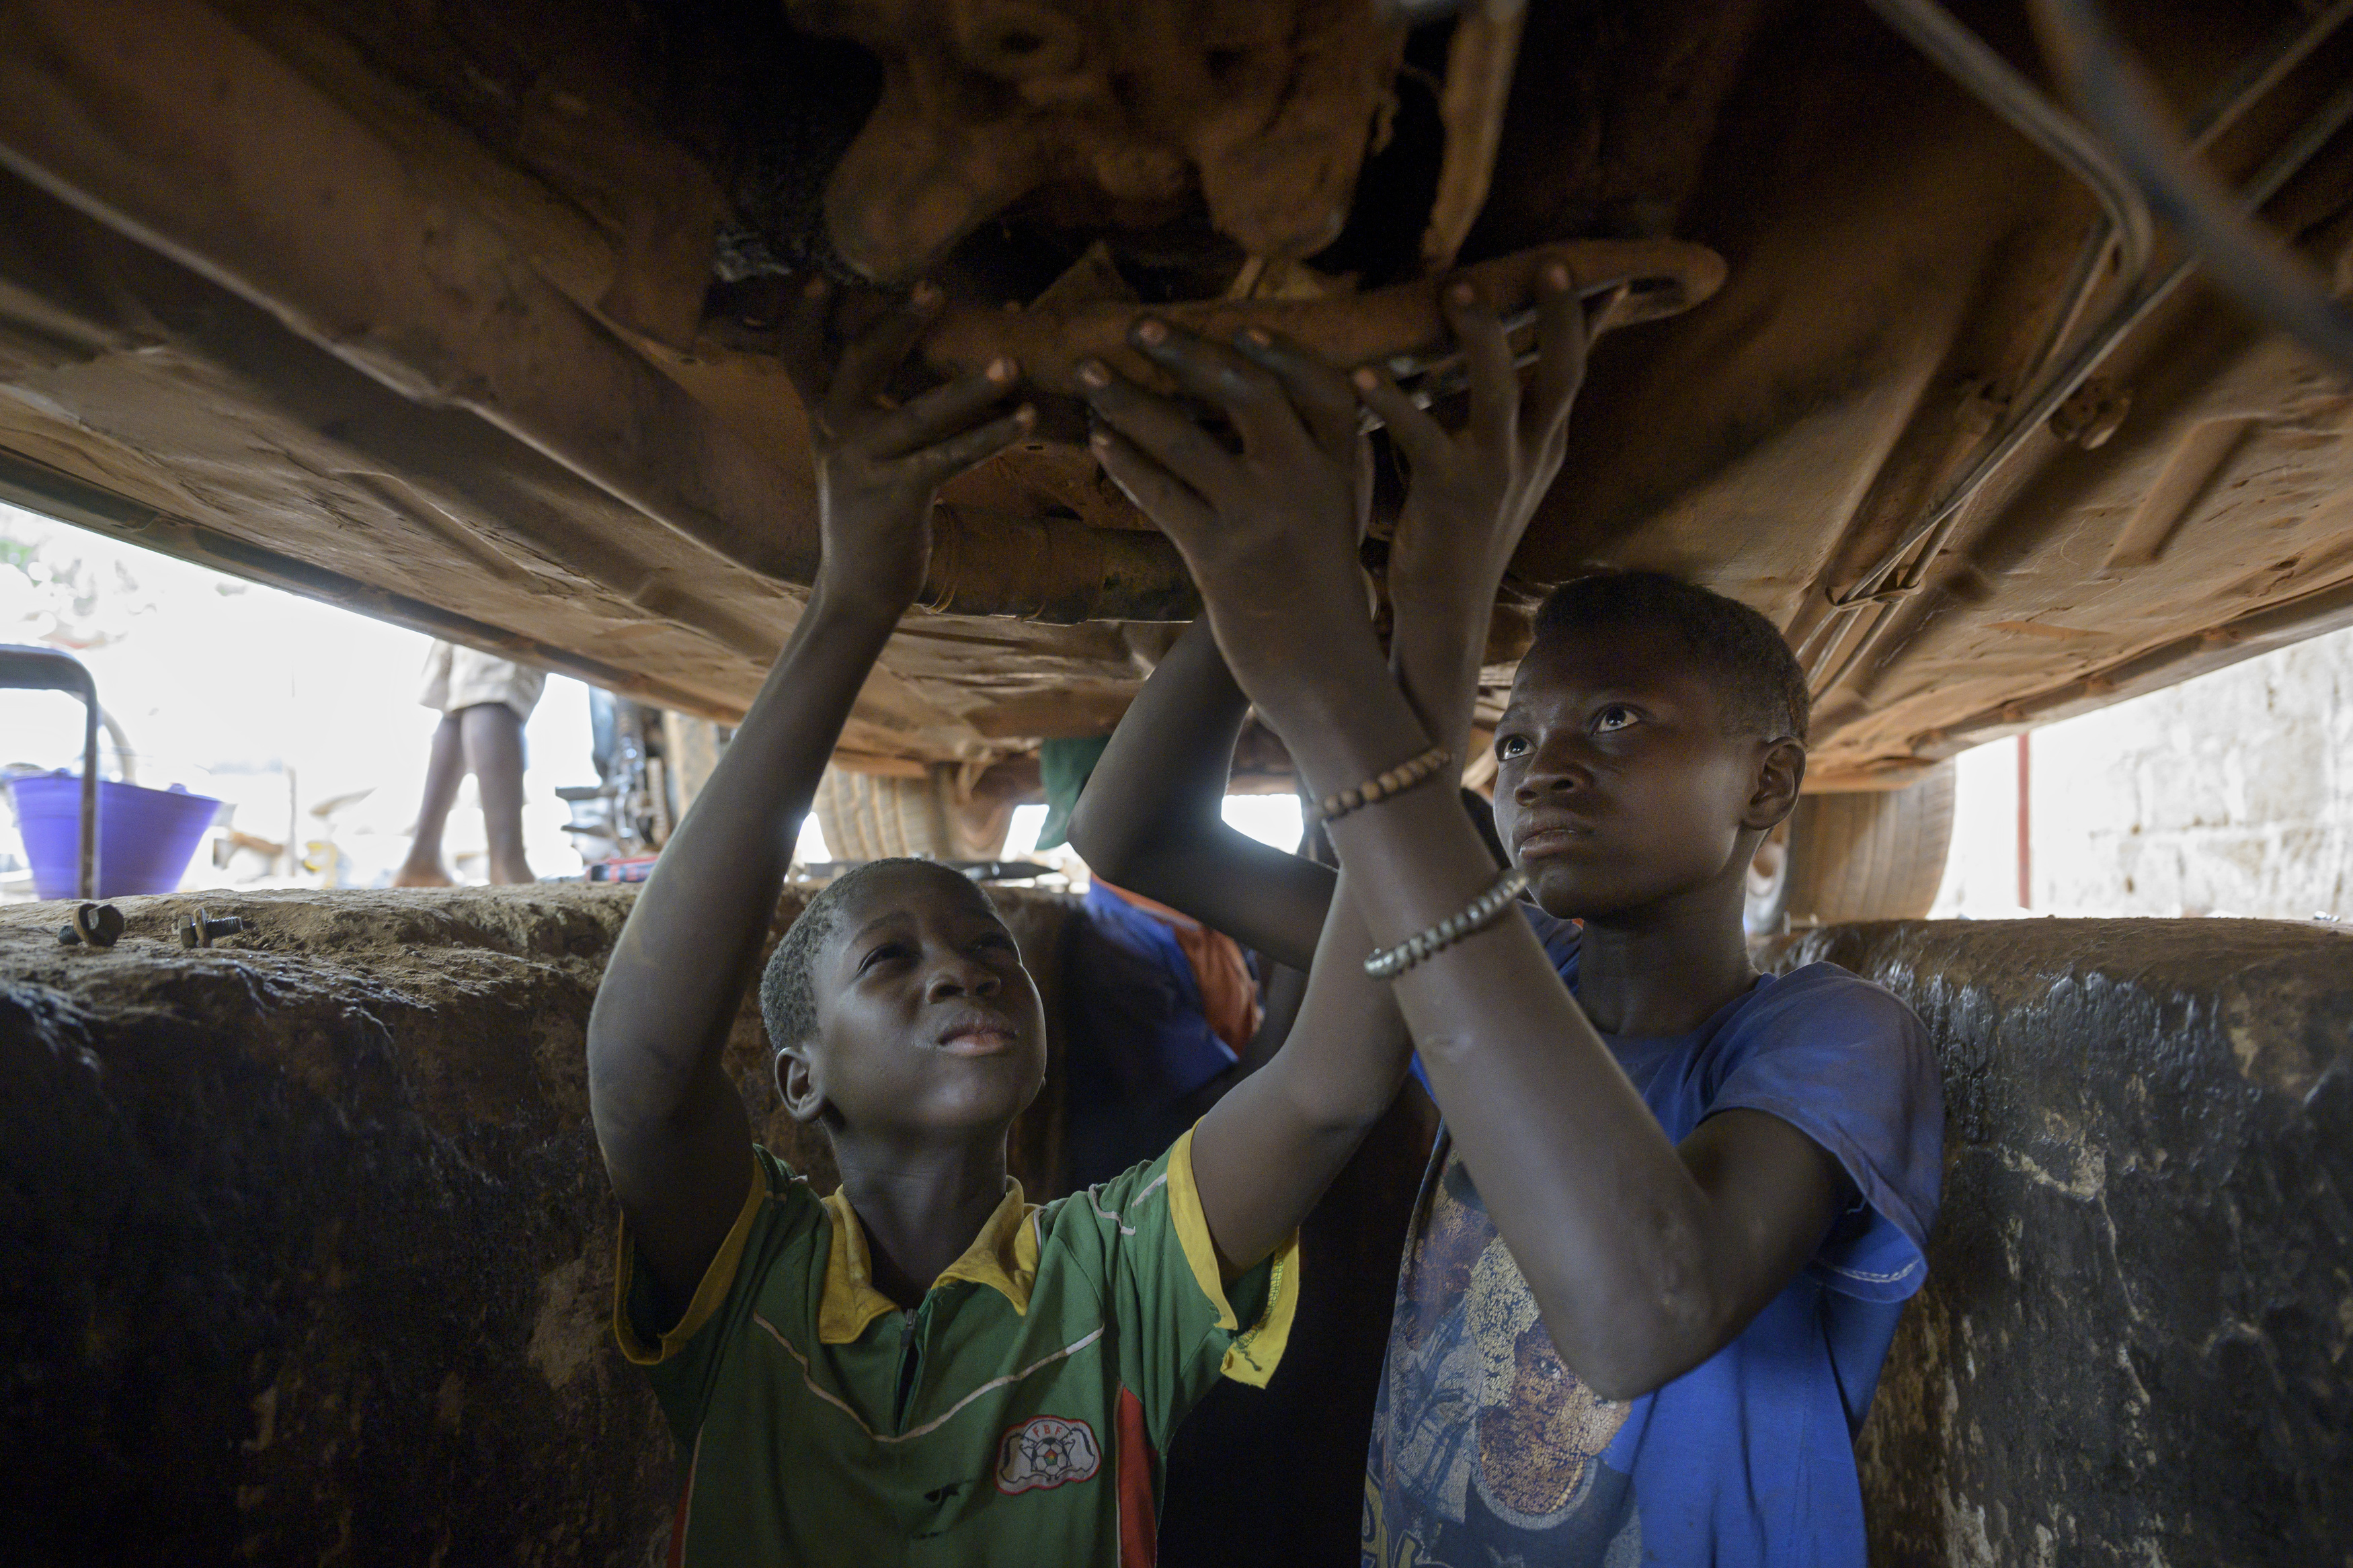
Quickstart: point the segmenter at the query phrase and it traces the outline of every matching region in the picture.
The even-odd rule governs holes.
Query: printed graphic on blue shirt
[[[1388,1540],[1366,1542],[1368,1556],[1379,1565],[1512,1562],[1640,1563],[1641,1539],[1629,1478],[1602,1460],[1634,1406],[1598,1396],[1562,1362],[1541,1323],[1534,1298],[1458,1159],[1449,1156],[1425,1192],[1400,1296],[1376,1422],[1376,1443],[1388,1442],[1390,1513],[1379,1516]]]
[[[1688,1037],[1603,1038],[1670,1138],[1680,1142],[1708,1115],[1737,1107],[1763,1110],[1790,1122],[1832,1154],[1853,1184],[1857,1198],[1796,1279],[1715,1356],[1654,1392],[1624,1403],[1599,1398],[1558,1355],[1529,1289],[1449,1137],[1442,1133],[1419,1200],[1405,1256],[1369,1454],[1362,1545],[1368,1568],[1863,1568],[1865,1542],[1852,1449],[1905,1300],[1920,1287],[1941,1173],[1942,1102],[1936,1065],[1918,1021],[1893,994],[1831,965],[1820,964],[1760,982]],[[1532,917],[1572,990],[1577,967],[1574,933]]]

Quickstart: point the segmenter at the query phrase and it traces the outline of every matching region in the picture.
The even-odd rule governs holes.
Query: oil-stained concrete
[[[2024,921],[1882,924],[1828,929],[1778,944],[1776,967],[1829,958],[1893,988],[1928,1023],[1944,1067],[1948,1122],[1946,1196],[1929,1252],[1931,1281],[1906,1312],[1861,1447],[1875,1563],[1915,1565],[2300,1565],[2353,1562],[2353,939],[2314,926],[2248,921]]]
[[[431,893],[206,895],[211,912],[243,914],[256,929],[206,952],[183,952],[170,931],[195,898],[122,899],[130,932],[113,951],[60,948],[54,934],[67,905],[19,906],[0,916],[0,1558],[14,1565],[189,1563],[636,1564],[659,1561],[671,1488],[670,1444],[648,1391],[607,1332],[615,1215],[588,1121],[583,1047],[587,1009],[633,890],[554,887]],[[776,1113],[756,1011],[746,1007],[726,1058],[771,1146],[831,1183],[823,1146]],[[1000,900],[1026,952],[1051,953],[1068,901],[1014,893]],[[1044,1100],[1017,1135],[1017,1162],[1034,1184],[1051,1185],[1055,1108]],[[801,907],[788,893],[776,930]]]
[[[629,889],[533,888],[434,893],[205,895],[256,928],[207,952],[183,952],[169,927],[196,899],[124,900],[131,934],[110,952],[58,946],[58,904],[0,913],[0,1510],[7,1563],[638,1563],[659,1560],[671,1485],[670,1443],[648,1393],[605,1333],[614,1215],[586,1117],[582,1041],[595,984],[632,898]],[[1778,966],[1827,956],[1892,986],[1927,1020],[1947,1071],[1949,1173],[1927,1289],[1907,1312],[1862,1447],[1875,1563],[1909,1565],[2320,1563],[2352,1553],[2353,1304],[2353,939],[2316,928],[2248,921],[2046,921],[1840,927],[1778,943]],[[830,1181],[821,1148],[770,1111],[764,1042],[747,1009],[726,1058],[770,1144]],[[999,894],[1050,1003],[1068,900]],[[1056,1190],[1059,1139],[1051,1090],[1017,1134],[1017,1164],[1035,1190]],[[1216,1540],[1186,1489],[1234,1509],[1236,1491],[1195,1479],[1170,1488],[1172,1541]],[[1362,1453],[1362,1415],[1335,1396],[1295,1438]],[[1370,1312],[1387,1310],[1386,1265],[1353,1260]],[[1354,1211],[1366,1231],[1395,1226],[1377,1205]],[[1239,1412],[1244,1426],[1282,1423],[1272,1405]]]

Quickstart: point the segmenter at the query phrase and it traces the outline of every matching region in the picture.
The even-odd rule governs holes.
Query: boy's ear
[[[805,1046],[791,1046],[777,1051],[774,1060],[774,1075],[785,1110],[795,1121],[805,1124],[817,1121],[827,1103],[814,1063]]]
[[[1767,742],[1758,761],[1752,794],[1741,826],[1747,829],[1768,830],[1791,815],[1798,802],[1808,757],[1803,743],[1789,736]]]

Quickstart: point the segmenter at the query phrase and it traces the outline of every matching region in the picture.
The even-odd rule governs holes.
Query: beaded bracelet
[[[1438,774],[1451,760],[1451,751],[1443,746],[1432,746],[1429,750],[1363,784],[1325,795],[1314,807],[1314,817],[1326,823],[1406,790]]]
[[[1375,979],[1392,979],[1462,939],[1494,923],[1529,885],[1525,871],[1514,867],[1462,910],[1394,947],[1375,952],[1363,963],[1366,973]]]

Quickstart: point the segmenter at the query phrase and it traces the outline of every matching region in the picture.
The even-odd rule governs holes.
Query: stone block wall
[[[2031,905],[2036,914],[2235,915],[2305,921],[2318,912],[2353,918],[2353,632],[2338,632],[2255,658],[2186,683],[2035,731],[2030,735]],[[1958,903],[1975,912],[2017,903],[2015,742],[2002,741],[1961,757],[1956,847],[1945,908]]]

